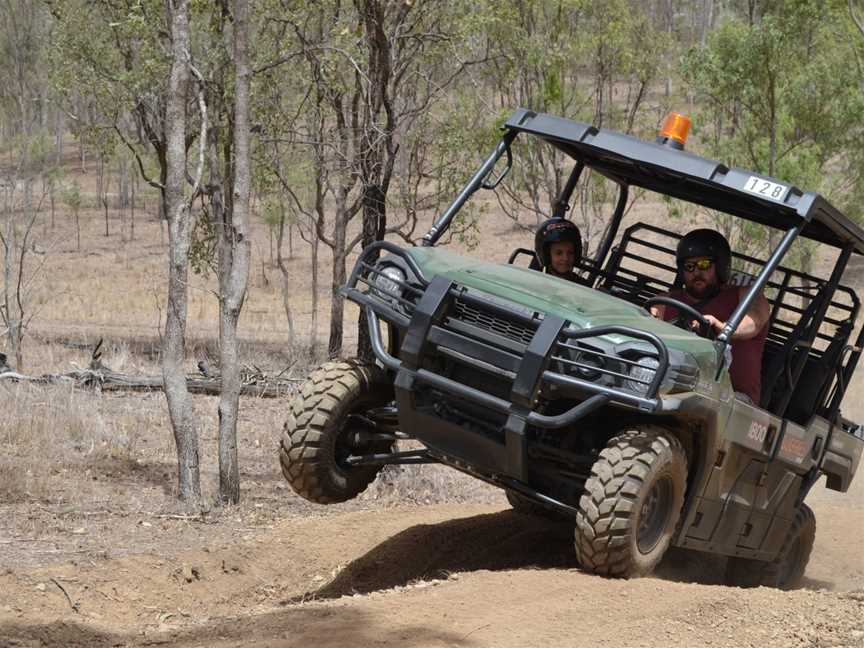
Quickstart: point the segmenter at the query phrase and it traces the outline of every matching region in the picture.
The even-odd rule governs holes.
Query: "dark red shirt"
[[[768,328],[767,324],[751,339],[731,341],[732,362],[729,371],[732,384],[735,391],[747,394],[755,405],[759,405],[761,393],[761,375],[763,351]],[[699,307],[698,300],[693,298],[681,289],[670,291],[669,296],[695,307],[700,313],[710,315],[724,322],[728,321],[739,303],[739,287],[727,286],[711,299]],[[668,321],[677,317],[677,309],[666,306],[664,319]]]

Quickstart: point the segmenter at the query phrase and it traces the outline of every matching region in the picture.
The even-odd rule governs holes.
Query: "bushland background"
[[[243,397],[236,434],[240,503],[226,507],[220,480],[218,397],[191,397],[200,458],[201,490],[191,503],[178,484],[177,449],[163,393],[123,394],[0,380],[0,568],[7,569],[0,598],[0,640],[91,645],[160,641],[233,645],[251,637],[263,645],[313,641],[415,641],[416,645],[525,645],[529,636],[572,646],[572,592],[584,591],[611,606],[624,595],[647,612],[616,629],[619,641],[663,645],[860,645],[864,565],[854,541],[864,529],[860,477],[846,497],[815,489],[820,528],[808,587],[816,592],[738,594],[718,586],[718,566],[681,557],[660,573],[667,580],[627,590],[571,572],[566,533],[530,524],[506,511],[499,494],[468,478],[437,468],[387,470],[358,502],[325,509],[294,498],[279,475],[276,446],[285,411],[284,400]],[[512,1],[299,2],[263,0],[249,4],[250,264],[239,326],[239,370],[300,379],[327,356],[354,355],[358,341],[357,311],[333,296],[362,246],[381,237],[415,244],[496,142],[498,125],[519,105],[652,139],[669,109],[685,113],[694,121],[687,149],[824,193],[853,219],[862,219],[864,5],[851,1]],[[0,347],[12,369],[32,376],[87,367],[93,346],[103,338],[103,364],[124,373],[160,375],[173,237],[165,200],[169,73],[178,60],[186,68],[185,219],[189,234],[184,373],[221,362],[220,303],[226,297],[219,247],[230,227],[235,167],[235,2],[3,0],[0,8],[0,254],[2,261]],[[503,261],[514,247],[530,247],[532,228],[547,215],[572,166],[562,156],[518,140],[515,166],[504,188],[480,194],[461,214],[446,244],[480,258]],[[682,231],[706,222],[724,229],[738,250],[764,256],[773,233],[649,195],[636,194],[626,221],[644,220]],[[594,251],[617,194],[602,178],[588,177],[578,188],[570,211]],[[478,606],[465,603],[490,590],[532,592],[563,616],[559,623],[500,624],[500,609],[521,610],[525,602],[507,597]],[[824,275],[832,254],[806,242],[793,249],[788,263]],[[864,420],[860,369],[843,405],[844,416]],[[186,12],[189,48],[179,59],[172,49],[173,19]],[[606,616],[581,610],[597,629],[584,645],[602,645]],[[845,280],[858,291],[864,283],[864,265],[855,260]],[[405,606],[394,630],[385,621],[389,605]],[[333,598],[353,593],[363,598],[305,605],[304,598]],[[434,605],[424,587],[431,583],[446,591]],[[451,615],[451,622],[432,622],[419,610]],[[543,579],[522,568],[547,567]]]

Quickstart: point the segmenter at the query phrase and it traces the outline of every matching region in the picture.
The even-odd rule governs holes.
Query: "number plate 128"
[[[745,184],[744,189],[749,192],[757,195],[761,197],[780,202],[782,201],[789,187],[778,183],[774,183],[755,176],[750,176]]]

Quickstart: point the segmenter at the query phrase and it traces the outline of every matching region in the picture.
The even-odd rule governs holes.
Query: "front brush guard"
[[[411,256],[403,249],[389,242],[379,242],[367,248],[358,260],[342,293],[365,309],[373,351],[383,366],[395,373],[394,385],[401,429],[410,431],[444,461],[456,464],[470,464],[490,475],[508,476],[521,482],[526,480],[527,428],[559,429],[571,426],[610,402],[648,412],[656,412],[661,406],[658,392],[669,365],[668,351],[662,341],[653,334],[622,326],[611,326],[577,329],[557,315],[547,314],[533,319],[515,309],[511,310],[499,302],[492,303],[473,295],[444,276],[428,279]],[[655,349],[659,365],[645,395],[597,384],[548,368],[555,344],[616,333],[645,342]],[[531,327],[534,333],[521,356],[481,340],[470,340],[448,329],[444,324],[456,299]],[[504,443],[467,431],[452,423],[419,411],[415,405],[416,388],[423,384],[506,416]],[[423,367],[423,356],[431,352],[430,344],[459,355],[460,361],[479,367],[493,367],[513,380],[509,398],[504,399]],[[399,282],[402,294],[388,293],[373,283],[379,272],[371,259],[376,259],[382,250],[400,258],[414,276],[410,282]],[[539,391],[544,383],[574,389],[586,394],[586,398],[561,414],[546,415],[536,411]],[[381,319],[395,325],[401,331],[399,357],[394,357],[385,349],[380,324]],[[417,299],[405,299],[406,290]]]

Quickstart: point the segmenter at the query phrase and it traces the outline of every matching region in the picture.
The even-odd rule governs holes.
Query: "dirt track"
[[[735,646],[864,646],[864,561],[861,544],[864,512],[860,507],[841,508],[830,498],[816,498],[818,539],[803,589],[789,593],[769,589],[743,590],[719,586],[723,561],[685,553],[670,554],[656,577],[628,582],[602,579],[578,572],[573,562],[569,529],[487,505],[446,505],[353,512],[280,524],[268,533],[229,546],[165,555],[137,555],[102,561],[88,561],[0,575],[0,646],[137,646],[142,645],[217,646],[520,646]]]

